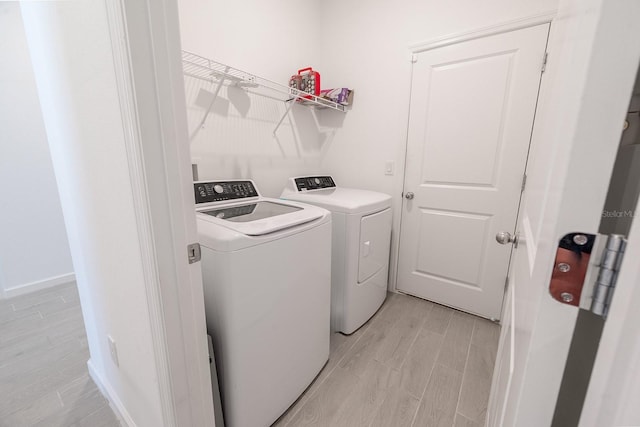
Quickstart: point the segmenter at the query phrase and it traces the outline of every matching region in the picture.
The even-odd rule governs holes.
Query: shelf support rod
[[[275,136],[277,131],[281,125],[284,119],[288,114],[292,107],[295,102],[295,100],[291,100],[286,110],[274,129],[273,134]]]
[[[225,80],[225,76],[221,76],[213,95],[213,97],[204,115],[199,124],[194,131],[190,137],[190,142],[192,142],[195,137],[204,126],[216,100]],[[230,66],[226,66],[225,73],[229,71]]]

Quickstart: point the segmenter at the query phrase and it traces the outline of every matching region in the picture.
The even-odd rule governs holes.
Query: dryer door
[[[391,208],[365,216],[361,219],[360,230],[359,266],[358,273],[358,283],[364,282],[383,268],[388,265],[389,261],[390,243],[392,217]]]

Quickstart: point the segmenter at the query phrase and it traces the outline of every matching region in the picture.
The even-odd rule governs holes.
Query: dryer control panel
[[[313,176],[309,177],[300,177],[294,179],[297,191],[305,191],[321,189],[330,188],[335,188],[336,185],[331,176]]]
[[[249,180],[239,180],[237,181],[213,181],[207,182],[203,181],[195,182],[194,185],[195,203],[198,204],[248,198],[260,196],[253,182]]]

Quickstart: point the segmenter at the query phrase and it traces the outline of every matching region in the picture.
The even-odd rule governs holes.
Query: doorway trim
[[[184,203],[192,194],[184,191],[185,160],[177,146],[181,144],[188,148],[188,132],[185,121],[177,117],[184,108],[184,95],[180,58],[180,41],[176,0],[163,0],[148,3],[143,7],[130,7],[125,0],[105,0],[109,30],[134,204],[144,281],[164,426],[198,425],[214,426],[213,405],[203,300],[197,296],[202,293],[200,276],[193,271],[201,266],[187,264],[188,218],[192,211]],[[130,425],[135,425],[121,404],[117,409]]]
[[[154,249],[155,241],[152,225],[152,215],[148,201],[147,182],[144,172],[144,160],[138,115],[136,110],[135,93],[132,65],[130,61],[129,39],[124,20],[124,5],[119,1],[105,1],[113,56],[120,111],[124,132],[124,139],[132,188],[133,199],[141,256],[147,305],[150,319],[151,333],[163,418],[167,425],[175,425],[176,418],[171,381],[169,377],[170,363],[167,348],[167,338],[163,317],[160,290],[160,278]],[[92,377],[107,393],[122,418],[131,426],[134,422],[124,406],[110,390],[107,384],[100,381],[95,370],[91,369]]]
[[[552,24],[557,14],[556,10],[549,11],[512,20],[493,25],[459,33],[455,33],[422,42],[413,43],[408,46],[411,64],[415,63],[415,55],[422,52],[471,40],[509,32],[546,23]],[[402,228],[402,216],[404,187],[407,159],[407,151],[410,108],[407,108],[407,124],[403,135],[404,143],[400,144],[397,157],[401,162],[394,185],[394,194],[401,196],[393,199],[393,208],[396,213],[393,219],[393,228],[396,232],[392,234],[389,279],[389,289],[393,292],[399,292],[397,287],[401,226]],[[406,102],[410,105],[413,75],[413,67],[412,65],[409,77]],[[544,80],[542,78],[539,91],[543,89]],[[531,139],[529,151],[533,141]]]
[[[505,22],[498,24],[460,33],[456,33],[429,40],[430,41],[416,43],[409,45],[409,50],[413,53],[417,53],[426,51],[471,40],[509,32],[552,22],[556,14],[556,10],[552,10],[543,13]]]

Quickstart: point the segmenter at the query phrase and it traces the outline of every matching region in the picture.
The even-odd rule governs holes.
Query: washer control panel
[[[314,176],[310,177],[300,177],[294,179],[297,191],[305,191],[321,189],[330,188],[335,188],[336,185],[331,176]]]
[[[252,181],[245,180],[241,181],[224,181],[194,182],[195,203],[197,204],[231,200],[258,197],[259,195]]]

